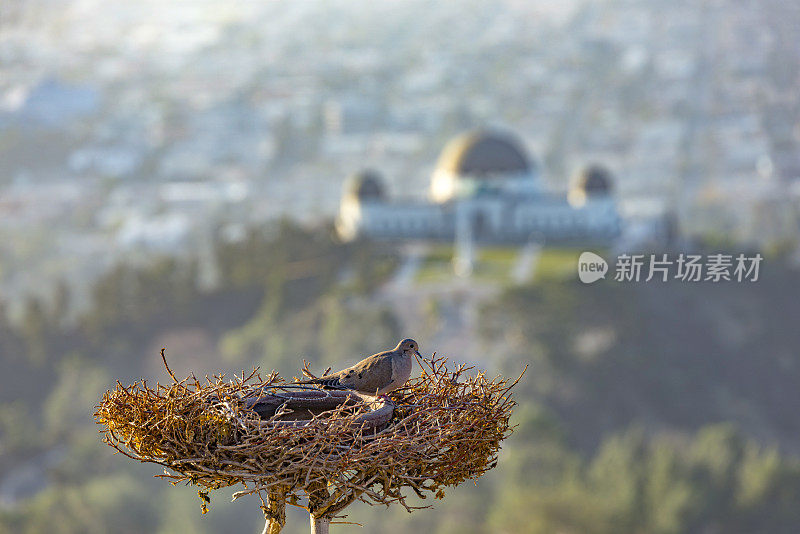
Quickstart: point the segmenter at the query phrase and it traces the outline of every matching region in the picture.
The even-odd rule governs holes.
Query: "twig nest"
[[[94,417],[103,428],[104,442],[133,459],[165,466],[164,478],[214,489],[242,483],[246,488],[233,497],[256,492],[280,493],[292,504],[324,487],[330,502],[323,503],[334,513],[339,504],[359,499],[372,504],[398,502],[410,509],[401,490],[406,486],[423,498],[428,492],[443,497],[443,488],[479,476],[494,466],[501,441],[511,433],[509,418],[514,404],[509,391],[518,382],[498,377],[491,380],[463,365],[450,369],[445,359],[421,360],[422,374],[391,395],[391,402],[347,391],[329,391],[293,386],[273,372],[264,379],[255,370],[248,376],[227,380],[222,375],[200,381],[192,377],[169,385],[150,386],[141,381],[126,387],[120,384],[104,394]]]

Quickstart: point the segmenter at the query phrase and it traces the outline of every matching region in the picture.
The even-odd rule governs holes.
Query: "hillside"
[[[794,414],[799,404],[796,318],[800,309],[793,271],[778,258],[771,258],[757,283],[716,285],[601,283],[589,286],[568,280],[541,279],[527,286],[512,286],[481,309],[481,351],[494,357],[488,371],[512,374],[531,364],[516,394],[519,406],[512,420],[519,427],[502,452],[498,467],[475,485],[464,485],[431,504],[436,508],[415,513],[356,505],[349,519],[364,524],[363,532],[438,532],[626,533],[793,532],[800,519],[796,504],[800,498],[799,424]],[[308,230],[285,224],[268,232],[252,232],[242,242],[218,242],[219,283],[214,289],[198,289],[195,264],[166,257],[145,267],[118,267],[95,286],[91,306],[71,322],[63,319],[71,305],[67,289],[51,302],[29,301],[23,321],[0,320],[0,533],[177,532],[259,531],[262,520],[256,501],[230,503],[228,490],[212,493],[212,513],[202,516],[195,490],[151,479],[159,471],[115,457],[100,443],[90,415],[101,392],[120,380],[164,380],[157,352],[164,345],[176,374],[238,372],[255,364],[292,376],[304,357],[321,368],[373,350],[402,335],[398,319],[384,302],[370,298],[398,265],[393,252],[364,243],[344,245],[331,240],[329,229]],[[305,532],[306,518],[291,516],[286,532]]]

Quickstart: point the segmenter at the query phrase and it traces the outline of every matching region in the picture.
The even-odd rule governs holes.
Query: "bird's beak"
[[[422,358],[422,356],[418,350],[414,352],[416,353],[416,354],[421,360]]]

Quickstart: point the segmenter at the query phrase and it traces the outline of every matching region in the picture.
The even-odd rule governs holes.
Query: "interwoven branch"
[[[391,394],[391,402],[343,391],[327,391],[291,385],[274,372],[263,378],[256,369],[249,375],[226,380],[223,375],[198,380],[194,376],[178,381],[170,371],[174,384],[150,386],[143,380],[126,387],[118,382],[115,389],[105,393],[95,413],[105,443],[132,459],[165,466],[164,477],[176,484],[182,482],[198,485],[205,490],[242,484],[245,489],[234,494],[234,499],[251,493],[267,494],[267,510],[274,515],[277,496],[318,516],[335,516],[356,499],[375,505],[398,502],[411,511],[404,488],[423,498],[430,493],[443,498],[444,489],[478,477],[494,466],[501,443],[513,430],[508,421],[514,404],[509,391],[520,379],[489,378],[464,364],[449,368],[446,359],[421,360],[422,374]]]

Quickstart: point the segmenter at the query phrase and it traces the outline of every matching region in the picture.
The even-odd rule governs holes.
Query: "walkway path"
[[[532,279],[535,272],[535,269],[542,247],[538,242],[529,242],[521,251],[513,268],[511,275],[515,284],[522,284],[527,282]]]

